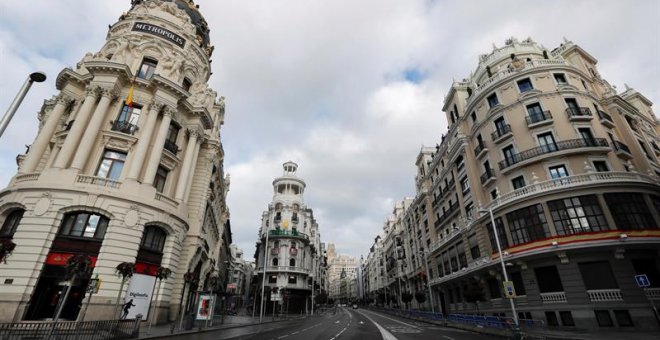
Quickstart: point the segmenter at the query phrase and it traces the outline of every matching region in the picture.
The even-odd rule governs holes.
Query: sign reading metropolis
[[[173,43],[182,48],[185,46],[186,40],[180,36],[164,28],[145,23],[140,22],[136,22],[133,27],[131,31],[137,31],[146,33],[160,37]]]

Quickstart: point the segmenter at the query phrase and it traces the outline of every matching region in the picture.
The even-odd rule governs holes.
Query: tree
[[[149,317],[148,334],[150,330],[153,320],[155,316],[155,303],[153,303],[154,297],[155,296],[157,295],[160,290],[160,287],[162,283],[162,280],[165,280],[171,276],[172,272],[170,269],[165,267],[159,266],[156,272],[156,278],[158,281],[158,285],[156,289],[152,294],[151,299],[151,301],[154,305],[152,309],[152,312]]]
[[[6,260],[12,253],[16,246],[16,245],[12,240],[8,239],[0,239],[0,263],[5,263],[6,265]]]
[[[413,294],[412,294],[409,292],[404,292],[401,294],[401,298],[402,302],[406,304],[406,308],[410,309],[409,308],[409,302],[411,302],[413,298]]]
[[[128,278],[132,277],[134,273],[135,269],[135,264],[128,262],[122,262],[116,266],[115,271],[116,275],[122,277],[120,288],[117,295],[115,311],[115,315],[119,318],[119,314],[120,308],[119,310],[121,296],[123,291],[123,288]]]
[[[76,280],[80,278],[84,278],[90,275],[92,270],[91,261],[92,263],[90,256],[83,254],[78,254],[70,257],[67,261],[65,267],[65,279],[69,282],[63,299],[58,308],[54,318],[54,322],[55,324],[58,320],[63,308],[66,303],[73,284]]]
[[[478,306],[478,302],[485,300],[485,289],[482,283],[475,279],[470,279],[466,285],[463,290],[463,295],[466,302],[471,303],[475,303],[476,308],[479,313]]]
[[[415,299],[418,303],[422,303],[426,301],[426,295],[422,292],[421,291],[417,291],[415,294]]]

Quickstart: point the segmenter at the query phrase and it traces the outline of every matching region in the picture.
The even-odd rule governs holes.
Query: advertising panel
[[[124,305],[122,307],[122,319],[135,319],[136,315],[142,314],[142,320],[147,320],[149,311],[149,308],[156,278],[157,277],[141,274],[134,274],[131,278],[126,294]]]

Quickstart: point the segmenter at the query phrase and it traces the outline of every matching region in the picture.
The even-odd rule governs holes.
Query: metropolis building
[[[266,311],[272,311],[273,303],[271,292],[277,291],[282,299],[277,302],[277,312],[296,314],[311,311],[312,295],[312,287],[314,287],[314,295],[317,297],[324,285],[325,263],[318,223],[315,219],[311,208],[307,207],[303,199],[306,183],[296,175],[298,165],[290,161],[283,164],[283,175],[273,180],[273,198],[266,211],[262,215],[255,255],[258,287],[257,299],[260,299],[261,286],[265,284],[264,297]]]
[[[431,283],[434,308],[446,314],[473,314],[512,317],[511,309],[503,291],[503,278],[489,211],[492,211],[509,278],[516,290],[515,304],[519,318],[541,320],[549,327],[571,329],[620,328],[658,329],[660,324],[650,302],[660,303],[660,127],[647,97],[627,86],[621,93],[600,76],[594,56],[567,39],[558,48],[548,49],[529,38],[522,41],[513,38],[479,58],[479,64],[469,77],[453,83],[445,98],[443,110],[447,115],[448,130],[437,147],[423,147],[417,158],[416,195],[410,207],[399,218],[403,224],[400,234],[403,257],[377,240],[374,251],[382,251],[385,258],[403,262],[402,280],[409,291],[422,290]],[[385,274],[382,261],[370,253],[369,274]],[[648,277],[651,287],[639,288],[634,277],[643,274]],[[424,277],[423,257],[428,257],[430,281]]]
[[[224,101],[207,84],[211,73],[210,60],[212,51],[207,24],[192,0],[137,0],[109,29],[105,43],[96,53],[87,53],[75,68],[65,68],[57,76],[57,95],[45,101],[38,115],[39,131],[27,154],[18,156],[19,172],[0,194],[0,238],[15,242],[15,251],[0,266],[0,322],[52,319],[66,283],[64,266],[71,255],[82,254],[90,256],[93,267],[92,277],[101,279],[100,289],[92,297],[84,319],[114,319],[115,302],[122,280],[114,272],[121,262],[135,263],[136,273],[123,288],[131,291],[132,283],[149,282],[138,294],[146,294],[157,305],[156,322],[177,318],[181,300],[192,309],[195,290],[207,289],[209,276],[219,276],[220,282],[226,281],[226,266],[231,238],[229,215],[225,201],[229,183],[223,169],[223,151],[219,136],[224,117]],[[60,318],[72,320],[78,318],[88,282],[86,278],[74,281]],[[153,284],[158,267],[171,269],[173,274],[159,285]],[[184,273],[191,273],[187,297],[182,299]]]

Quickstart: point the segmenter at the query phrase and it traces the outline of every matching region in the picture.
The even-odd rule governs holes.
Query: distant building
[[[327,276],[329,293],[329,297],[335,299],[341,298],[346,296],[349,290],[345,290],[343,295],[342,292],[342,282],[346,284],[347,281],[342,281],[341,277],[343,272],[348,281],[357,277],[357,263],[355,257],[342,254],[337,254],[333,243],[328,243],[328,263]],[[356,297],[357,293],[352,296]]]
[[[227,307],[231,308],[232,307],[237,308],[246,307],[250,297],[250,284],[253,276],[254,268],[254,263],[250,261],[246,261],[243,257],[243,251],[235,245],[230,245],[231,255],[231,260],[229,270],[230,273],[226,291],[230,298]]]
[[[284,174],[273,181],[273,199],[268,208],[262,215],[262,219],[255,257],[257,267],[259,293],[261,289],[264,268],[266,273],[265,281],[266,291],[265,297],[266,309],[272,311],[272,302],[270,292],[277,291],[282,297],[282,301],[277,301],[278,311],[298,314],[311,311],[312,295],[312,287],[316,287],[313,294],[317,297],[320,291],[321,274],[323,270],[324,262],[321,246],[319,227],[313,215],[313,210],[305,205],[303,195],[306,188],[305,182],[296,175],[298,165],[293,162],[287,162],[283,164]],[[256,296],[260,299],[260,293]]]
[[[170,1],[138,1],[111,26],[100,50],[85,55],[75,68],[65,68],[57,76],[58,95],[45,101],[38,115],[39,131],[27,154],[18,156],[19,172],[0,194],[0,241],[16,243],[16,247],[6,264],[0,260],[0,322],[52,319],[61,305],[61,320],[83,319],[80,313],[90,279],[98,276],[101,280],[100,290],[92,298],[84,320],[112,319],[117,317],[115,300],[133,292],[146,293],[157,306],[156,322],[177,319],[184,290],[184,274],[189,273],[184,306],[192,311],[197,290],[208,290],[210,282],[224,282],[231,234],[226,198],[230,182],[223,169],[224,154],[219,134],[224,118],[224,101],[207,84],[211,71],[210,59],[212,51],[207,24],[193,1],[174,0]],[[65,303],[60,305],[67,281],[65,266],[74,255],[87,255],[93,269],[91,275],[76,275]],[[121,279],[114,270],[122,262],[134,263],[136,272],[119,293]],[[160,267],[172,270],[172,275],[160,285],[154,285],[156,273]],[[148,315],[149,300],[145,299],[130,312]],[[209,280],[217,275],[219,280]]]

